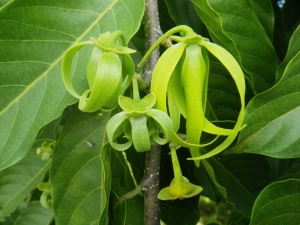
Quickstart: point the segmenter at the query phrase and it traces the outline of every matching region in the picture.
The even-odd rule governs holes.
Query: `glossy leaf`
[[[202,36],[207,33],[205,26],[198,16],[191,1],[187,0],[164,0],[167,5],[169,13],[172,18],[177,25],[186,25],[192,28],[193,28],[194,31]]]
[[[263,27],[267,36],[270,40],[272,43],[273,41],[273,36],[274,18],[274,14],[272,5],[271,0],[250,0],[252,1],[252,5],[254,12],[260,23]]]
[[[276,62],[275,51],[269,38],[263,26],[260,22],[253,9],[252,3],[250,0],[244,1],[236,1],[232,0],[224,2],[220,0],[216,1],[208,0],[193,0],[195,8],[199,16],[205,24],[214,42],[226,48],[235,58],[241,65],[252,88],[254,93],[259,93],[271,87],[275,80]]]
[[[281,80],[280,79],[284,73],[287,65],[292,59],[300,50],[300,26],[298,26],[290,40],[290,41],[287,54],[286,55],[283,62],[280,65],[277,70],[276,75],[277,80]]]
[[[125,158],[122,152],[114,151],[112,153],[112,178],[113,176],[111,187],[111,194],[112,206],[114,206],[123,195],[133,190],[135,187],[132,177],[132,175],[129,169]],[[114,208],[113,213],[113,224],[124,224],[141,225],[144,223],[143,218],[143,209],[144,211],[143,203],[143,199],[141,195],[137,195],[132,198],[122,201],[118,206]],[[132,148],[125,152],[130,152],[128,151],[136,153],[136,151]],[[142,153],[138,153],[139,155]]]
[[[0,221],[4,221],[5,217],[9,216],[24,200],[25,198],[29,196],[32,190],[43,180],[45,173],[50,167],[50,161],[47,162],[42,160],[40,156],[34,155],[29,155],[24,158],[16,164],[0,172]]]
[[[243,184],[236,178],[232,172],[228,170],[214,158],[209,158],[202,162],[204,166],[210,177],[223,196],[227,201],[235,206],[236,210],[241,211],[247,216],[250,217],[253,203],[255,199],[255,195],[251,194]]]
[[[271,166],[267,158],[263,156],[259,155],[251,154],[237,154],[239,155],[233,154],[235,155],[230,155],[221,157],[220,162],[238,181],[251,193],[256,194],[260,192],[271,180]]]
[[[299,204],[300,200],[300,192],[299,190],[300,180],[292,179],[283,181],[275,182],[266,187],[260,194],[257,198],[254,205],[250,225],[258,225],[256,224],[265,225],[275,225],[273,224],[282,225],[287,224],[287,222],[290,224],[299,224],[300,208]]]
[[[110,189],[110,149],[109,145],[105,145],[106,141],[105,136],[106,128],[106,124],[109,117],[109,113],[103,113],[101,116],[96,113],[89,114],[83,113],[78,110],[69,118],[60,136],[53,154],[52,165],[50,171],[50,177],[53,193],[53,208],[55,216],[56,224],[60,225],[71,224],[98,224],[101,217],[104,212],[107,205]]]
[[[286,68],[282,79],[275,87],[266,92],[259,95],[251,100],[246,109],[245,118],[244,123],[248,125],[241,133],[237,144],[235,148],[226,153],[240,153],[240,152],[261,154],[278,158],[294,158],[300,156],[300,152],[298,151],[299,139],[299,107],[300,103],[299,99],[299,86],[300,56],[300,52],[298,52],[289,63]]]
[[[19,216],[15,223],[15,225],[49,225],[53,218],[53,214],[52,210],[46,209],[41,206],[40,202],[32,201],[34,202],[30,202],[26,208]]]
[[[139,27],[144,7],[144,1],[140,0],[88,1],[80,1],[76,0],[71,2],[59,1],[32,1],[26,2],[20,0],[12,2],[0,9],[0,25],[1,29],[0,36],[0,75],[1,81],[0,96],[0,125],[2,129],[0,136],[0,170],[17,162],[26,155],[39,129],[60,115],[65,107],[77,101],[68,94],[63,84],[60,72],[61,59],[69,47],[81,41],[88,40],[91,36],[98,37],[100,32],[113,31],[118,29],[123,30],[127,41],[132,37]],[[74,61],[76,68],[74,85],[77,92],[82,92],[87,85],[85,74],[86,63],[91,52],[87,54],[79,54],[79,61]]]
[[[194,207],[198,206],[197,205],[197,200],[198,198],[194,197],[196,198],[180,200],[168,201],[162,201],[160,205],[161,205],[161,218],[166,224],[179,225],[188,225],[195,224],[199,221],[199,216],[198,212],[196,212]]]

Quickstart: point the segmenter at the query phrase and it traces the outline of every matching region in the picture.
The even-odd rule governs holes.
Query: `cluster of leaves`
[[[120,197],[135,187],[134,178],[139,182],[143,175],[145,153],[138,153],[132,149],[126,151],[127,156],[110,148],[105,137],[107,122],[114,112],[106,113],[82,113],[77,109],[76,100],[69,94],[64,86],[60,72],[61,62],[64,54],[71,46],[107,31],[122,30],[130,46],[139,52],[133,56],[136,63],[144,53],[143,25],[140,28],[144,7],[144,0],[84,1],[27,1],[17,0],[12,2],[0,1],[0,128],[0,224],[76,224],[143,224],[143,199],[140,195],[114,206]],[[299,88],[300,54],[299,1],[287,0],[283,8],[279,8],[276,0],[218,1],[206,0],[159,0],[161,26],[164,32],[181,23],[190,26],[198,33],[228,50],[240,64],[247,79],[245,122],[248,126],[242,130],[235,144],[222,155],[201,161],[200,167],[195,167],[191,161],[187,161],[190,152],[183,150],[178,151],[182,173],[193,183],[203,186],[200,201],[198,196],[189,199],[161,202],[161,219],[167,224],[196,224],[199,218],[207,224],[285,224],[287,220],[291,225],[298,222],[300,195],[298,172],[300,168],[299,134]],[[234,83],[226,69],[209,53],[211,67],[206,110],[206,117],[217,124],[222,120],[222,125],[232,129],[232,121],[236,121],[240,107],[240,99]],[[92,49],[81,49],[73,61],[74,89],[80,94],[89,87],[85,77],[85,71]],[[168,187],[173,177],[173,173],[168,149],[163,147],[161,165],[161,187]],[[43,193],[37,189],[38,183],[51,181],[52,188],[53,210],[43,208],[38,201]],[[46,142],[56,141],[52,158],[45,162],[34,152]],[[210,141],[212,136],[202,135],[203,142]],[[211,150],[213,147],[200,149],[203,154]],[[127,166],[130,161],[132,170]],[[221,209],[231,214],[222,213]]]

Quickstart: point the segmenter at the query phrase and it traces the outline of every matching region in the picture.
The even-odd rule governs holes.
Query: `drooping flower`
[[[151,87],[151,92],[154,93],[157,99],[155,107],[169,114],[173,123],[175,132],[177,132],[180,122],[181,114],[186,120],[186,142],[182,142],[176,134],[173,137],[172,142],[190,148],[191,155],[193,160],[200,160],[210,157],[219,153],[228,147],[234,140],[239,132],[243,127],[244,112],[245,104],[244,100],[245,96],[245,81],[243,73],[239,65],[231,54],[223,48],[198,35],[190,28],[186,26],[179,26],[166,33],[163,38],[169,37],[178,43],[172,46],[165,51],[160,58],[153,72]],[[222,63],[232,76],[236,84],[240,96],[241,108],[237,121],[233,129],[227,129],[218,127],[209,121],[205,116],[205,111],[207,98],[209,71],[209,62],[207,50],[211,53]],[[204,155],[200,156],[199,151],[199,147],[206,146],[199,142],[202,132],[206,132],[218,136],[228,136],[221,144],[211,151]],[[174,36],[169,36],[180,31],[185,33],[184,37]],[[200,162],[195,162],[197,166]],[[212,142],[206,144],[211,144]]]
[[[128,149],[133,144],[134,148],[139,152],[149,151],[152,143],[157,143],[161,145],[168,143],[173,135],[173,126],[170,117],[165,113],[159,110],[152,108],[157,100],[152,92],[141,100],[138,91],[137,82],[135,78],[133,78],[133,99],[123,96],[119,96],[119,105],[123,111],[113,116],[107,123],[107,137],[112,147],[116,150],[122,151]],[[122,144],[115,142],[115,139],[123,133],[127,142]],[[159,135],[160,130],[164,134],[165,138],[161,138]]]
[[[128,86],[134,74],[134,64],[129,54],[136,52],[126,47],[126,43],[122,31],[116,31],[112,34],[108,32],[100,35],[99,39],[91,38],[91,41],[82,42],[71,47],[64,56],[62,63],[62,71],[63,81],[67,89],[71,95],[79,100],[79,110],[86,112],[93,112],[99,110],[99,109],[105,111],[111,110],[116,107],[119,95],[123,93]],[[75,54],[83,47],[88,45],[93,45],[94,47],[90,59],[89,59],[86,72],[89,89],[79,95],[75,90],[72,83],[71,70],[72,61]],[[117,40],[120,36],[123,46],[118,43]]]
[[[189,181],[186,177],[182,176],[182,174],[179,162],[177,157],[176,148],[174,144],[170,144],[171,155],[173,168],[174,172],[174,178],[171,183],[170,186],[164,188],[159,192],[158,197],[161,200],[174,200],[178,198],[180,199],[189,198],[199,194],[203,189],[201,186],[195,185],[189,182]]]

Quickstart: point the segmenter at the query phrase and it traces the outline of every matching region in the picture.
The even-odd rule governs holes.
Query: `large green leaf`
[[[144,221],[143,214],[144,209],[143,204],[143,197],[139,194],[128,199],[121,201],[116,207],[116,204],[122,196],[135,189],[135,186],[132,177],[131,171],[129,170],[128,163],[122,152],[112,150],[112,173],[111,196],[111,201],[113,209],[112,216],[112,224],[123,224],[142,225]],[[132,147],[125,152],[132,152],[128,154],[134,153],[131,155],[145,155],[142,153],[137,153]],[[138,160],[136,163],[140,163]]]
[[[266,187],[260,194],[256,200],[253,209],[250,225],[272,225],[299,224],[300,212],[300,180],[291,179],[290,180],[275,182]]]
[[[207,31],[205,26],[201,20],[199,18],[190,0],[164,0],[168,8],[169,13],[172,18],[176,24],[177,25],[186,25],[192,28],[197,33],[203,36],[207,35]]]
[[[241,184],[243,186],[251,193],[258,193],[270,182],[271,176],[271,166],[269,162],[267,157],[259,155],[251,154],[240,154],[236,155],[230,155],[221,157],[220,161],[222,164]]]
[[[254,93],[259,93],[271,87],[275,80],[276,62],[276,56],[275,51],[269,38],[272,29],[270,19],[271,15],[264,19],[264,23],[262,25],[260,21],[263,17],[261,10],[257,10],[258,6],[254,3],[254,8],[251,0],[240,1],[230,0],[225,1],[219,0],[192,0],[192,1],[199,16],[205,24],[214,42],[224,47],[238,60],[246,74],[245,74],[252,88]],[[271,4],[263,4],[264,6],[268,6],[270,8],[262,10],[267,12],[271,11]]]
[[[277,70],[276,75],[277,80],[281,80],[280,79],[283,75],[286,67],[287,65],[291,60],[300,50],[300,26],[298,26],[290,40],[290,41],[287,54],[286,55],[283,62],[280,65]]]
[[[299,148],[300,122],[299,112],[300,98],[299,92],[300,78],[300,52],[298,51],[294,57],[289,62],[285,69],[283,77],[278,84],[268,91],[257,96],[251,100],[246,109],[245,116],[245,124],[247,124],[246,128],[241,131],[236,147],[231,150],[227,151],[227,153],[241,153],[239,152],[253,153],[266,155],[278,158],[294,158],[300,156]]]
[[[108,202],[110,187],[110,146],[106,144],[106,124],[109,117],[109,113],[104,113],[100,115],[96,113],[89,114],[83,113],[77,110],[68,120],[59,138],[53,154],[52,163],[50,171],[50,180],[52,185],[53,195],[53,206],[57,225],[65,225],[70,224],[74,225],[85,224],[98,224],[105,211]]]
[[[271,2],[269,1],[271,0],[252,0],[252,3],[253,9],[259,21],[263,27],[267,36],[271,41],[272,43],[273,37],[273,29],[275,21],[274,16],[273,7]]]
[[[202,163],[213,182],[216,186],[220,192],[227,201],[235,206],[236,210],[243,212],[245,216],[250,217],[253,204],[255,199],[255,195],[250,193],[248,189],[244,185],[235,175],[232,171],[229,170],[225,167],[217,160],[213,158],[208,158],[210,159],[202,160]]]
[[[49,225],[53,218],[53,214],[52,210],[47,209],[43,208],[40,202],[39,202],[33,201],[35,202],[30,202],[26,208],[25,209],[19,216],[14,225]]]
[[[67,105],[74,103],[76,100],[67,93],[60,74],[60,66],[63,55],[69,47],[81,41],[88,40],[91,36],[98,37],[100,33],[111,32],[117,29],[123,30],[128,41],[138,29],[143,12],[144,6],[144,0],[105,0],[83,1],[78,0],[70,1],[51,1],[17,0],[0,9],[0,97],[0,125],[1,129],[0,138],[0,170],[9,166],[21,159],[26,155],[39,129],[43,126],[59,116]],[[89,54],[83,50],[75,64],[77,69],[74,75],[78,78],[74,81],[75,88],[81,93],[84,89],[86,84],[85,77],[85,64]]]
[[[49,168],[50,164],[50,161],[46,162],[41,160],[41,157],[34,155],[28,155],[16,164],[0,172],[0,221],[4,221],[5,217],[9,216],[24,200],[25,198],[29,196],[32,190],[43,180],[45,173]]]

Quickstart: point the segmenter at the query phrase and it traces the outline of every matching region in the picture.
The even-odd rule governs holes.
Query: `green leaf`
[[[196,224],[199,220],[199,212],[196,211],[198,197],[194,197],[194,198],[185,199],[181,200],[167,201],[161,201],[161,220],[167,224],[178,225],[187,225]]]
[[[300,62],[300,52],[298,52],[296,56],[290,61],[285,70],[284,76],[278,84],[268,91],[257,96],[251,100],[246,109],[244,123],[247,124],[246,128],[241,131],[236,147],[226,152],[227,153],[242,153],[240,152],[261,154],[278,158],[294,158],[300,156],[300,152],[298,151],[299,139],[299,129],[300,125],[299,112],[300,99],[299,92],[300,78],[299,80]]]
[[[283,62],[280,65],[277,70],[276,75],[276,79],[279,80],[283,75],[285,71],[287,65],[292,59],[300,50],[300,26],[298,26],[298,27],[291,38],[290,41],[287,54],[286,55]]]
[[[220,0],[216,1],[210,0],[193,0],[195,8],[199,16],[205,24],[214,42],[226,48],[235,58],[241,65],[252,88],[254,93],[259,93],[271,87],[275,80],[276,62],[276,54],[271,42],[263,26],[260,22],[253,9],[251,0],[241,1],[230,0],[225,2]]]
[[[32,190],[43,180],[45,173],[50,167],[50,161],[46,162],[42,160],[40,156],[34,155],[28,155],[16,164],[0,172],[0,221],[4,221],[4,218],[8,216],[23,202],[25,198],[29,196]]]
[[[217,160],[213,158],[208,158],[210,159],[202,160],[203,164],[213,182],[226,200],[235,206],[236,210],[241,211],[247,216],[250,217],[253,204],[256,195],[251,194],[247,189],[237,178],[232,172],[227,169]]]
[[[0,0],[0,8],[5,6],[6,5],[10,2],[12,1],[10,0]]]
[[[273,42],[273,36],[274,18],[274,14],[272,5],[271,0],[263,0],[265,1],[259,0],[250,0],[252,1],[252,5],[254,12],[256,15],[259,21],[263,27],[265,31],[266,35],[267,35],[271,42]]]
[[[220,161],[223,165],[238,181],[251,193],[255,194],[260,192],[269,182],[271,178],[271,166],[267,158],[263,156],[259,155],[249,154],[239,154],[237,155],[230,155],[223,157],[221,157]]]
[[[132,177],[132,175],[128,167],[127,162],[124,156],[125,152],[112,151],[112,174],[113,180],[112,178],[111,194],[112,206],[115,206],[116,202],[125,194],[133,190],[135,187]],[[134,197],[126,200],[120,203],[113,211],[113,224],[122,224],[143,225],[143,211],[144,209],[143,204],[143,200],[142,196],[138,195]],[[131,147],[130,149],[126,151],[126,155],[129,151],[135,154],[142,155],[138,153]]]
[[[300,206],[299,204],[300,200],[300,192],[299,190],[300,180],[291,179],[289,180],[275,182],[266,187],[260,194],[256,200],[253,209],[250,225],[278,225],[291,224],[298,224],[299,222],[300,210],[299,212]]]
[[[199,18],[195,10],[193,5],[190,0],[164,0],[167,5],[169,13],[172,18],[176,23],[176,25],[186,25],[192,28],[194,31],[202,36],[207,34],[207,31],[205,26],[201,20]]]
[[[59,1],[33,1],[25,2],[21,0],[17,0],[0,9],[0,25],[1,29],[0,38],[0,96],[0,126],[2,130],[0,136],[0,170],[14,164],[26,155],[39,129],[60,115],[65,107],[77,101],[65,90],[60,73],[61,59],[69,47],[82,41],[88,40],[91,36],[98,37],[100,32],[113,31],[118,29],[123,30],[127,41],[132,37],[139,27],[144,8],[144,0],[113,0],[99,0],[91,2],[75,0],[71,2]],[[90,55],[90,51],[82,50],[78,57],[78,61],[74,61],[76,68],[74,85],[77,92],[83,92],[87,84],[85,76],[86,64]]]
[[[46,225],[50,224],[50,223],[53,218],[53,214],[52,210],[46,209],[41,206],[40,202],[30,202],[26,208],[19,216],[15,223],[15,225]]]
[[[60,136],[55,149],[53,153],[52,164],[50,171],[50,180],[52,185],[53,195],[53,208],[55,216],[56,224],[61,225],[70,224],[74,225],[79,224],[98,224],[100,219],[103,214],[108,203],[108,199],[110,190],[110,145],[105,145],[106,141],[106,124],[109,117],[109,113],[104,113],[100,115],[96,113],[86,114],[77,110],[69,119],[64,128]]]

